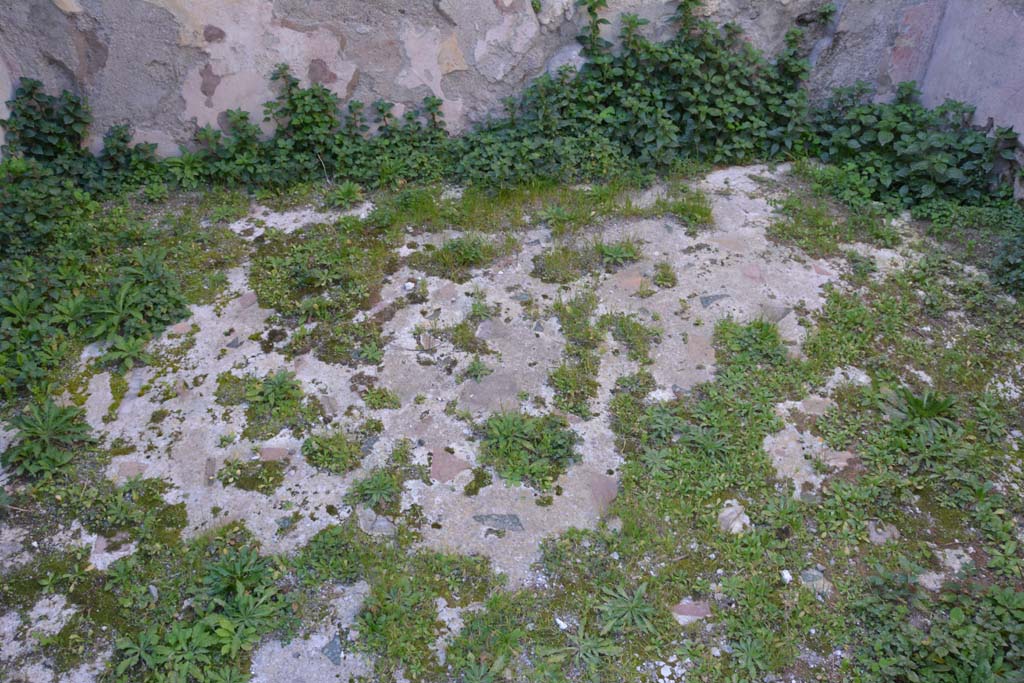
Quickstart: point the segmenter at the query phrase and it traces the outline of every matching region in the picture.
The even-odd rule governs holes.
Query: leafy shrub
[[[0,161],[0,252],[6,256],[15,256],[27,253],[50,241],[62,240],[76,223],[86,218],[99,207],[90,195],[52,165],[44,164],[36,160],[15,157]]]
[[[23,78],[15,91],[13,99],[9,102],[11,116],[2,124],[5,131],[4,156],[32,158],[60,169],[75,176],[82,172],[80,166],[88,157],[84,144],[92,118],[87,105],[83,99],[67,91],[56,97],[46,94],[43,89],[43,84],[35,79]]]
[[[1016,236],[1007,238],[1002,242],[1001,247],[994,260],[992,267],[994,277],[997,282],[1008,290],[1017,294],[1024,294],[1024,231]]]
[[[547,491],[558,477],[579,457],[575,450],[577,439],[575,433],[568,429],[568,424],[564,418],[553,415],[534,417],[517,413],[503,413],[489,417],[483,426],[483,438],[481,450],[481,463],[493,466],[502,477],[515,483],[524,482],[542,491]]]
[[[32,405],[21,415],[14,417],[10,425],[17,430],[16,441],[0,457],[4,465],[12,468],[15,473],[33,476],[48,476],[65,468],[71,463],[76,451],[91,441],[90,427],[84,420],[84,412],[81,408],[58,406],[48,399],[44,402]]]
[[[918,103],[920,94],[913,82],[900,84],[896,98],[892,103],[870,102],[871,90],[865,83],[837,91],[830,103],[816,112],[815,122],[822,158],[856,174],[859,192],[873,199],[892,198],[906,206],[928,199],[943,197],[975,202],[987,195],[997,153],[1001,154],[1004,138],[1016,136],[1001,129],[993,137],[971,126],[974,109],[959,102],[948,101],[932,111]],[[1006,159],[1013,159],[1013,152],[1009,149]]]

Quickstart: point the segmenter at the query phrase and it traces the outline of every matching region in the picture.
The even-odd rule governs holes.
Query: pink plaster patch
[[[432,452],[431,456],[430,473],[431,479],[442,483],[451,481],[461,472],[471,468],[470,463],[446,452],[444,449]]]

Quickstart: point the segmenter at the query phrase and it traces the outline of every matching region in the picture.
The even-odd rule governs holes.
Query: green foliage
[[[322,320],[348,316],[364,304],[379,289],[381,280],[391,266],[393,257],[389,252],[387,243],[373,226],[353,218],[343,218],[333,225],[320,224],[308,227],[300,233],[289,235],[273,230],[266,234],[253,262],[251,280],[262,305],[299,320]]]
[[[837,91],[831,102],[816,112],[814,122],[823,159],[858,175],[857,191],[872,199],[892,199],[904,205],[911,205],[923,200],[945,198],[976,202],[987,195],[996,159],[1013,160],[1012,146],[1003,157],[1005,140],[1017,138],[1011,131],[999,129],[991,136],[971,126],[974,109],[961,103],[949,101],[931,111],[920,104],[916,83],[901,83],[895,100],[889,104],[871,101],[872,92],[866,83]]]
[[[674,649],[692,659],[694,680],[744,680],[803,671],[796,644],[824,653],[836,646],[854,654],[849,668],[823,674],[877,680],[1011,680],[1021,668],[1019,502],[1007,491],[1006,436],[1021,424],[1011,405],[978,392],[1017,358],[992,351],[1019,338],[1019,315],[987,288],[923,263],[883,292],[872,278],[854,293],[832,292],[806,345],[807,361],[792,360],[771,324],[722,322],[716,329],[716,379],[672,401],[654,401],[654,379],[646,372],[619,379],[611,398],[611,422],[624,463],[616,509],[623,531],[572,532],[546,542],[541,567],[557,591],[496,592],[483,610],[467,610],[443,671],[432,648],[443,631],[435,601],[464,605],[494,591],[483,564],[407,553],[412,532],[399,522],[395,539],[372,541],[351,523],[325,529],[293,557],[262,559],[249,539],[230,530],[183,544],[184,507],[163,504],[161,484],[133,481],[118,487],[73,455],[89,443],[79,412],[41,402],[27,410],[3,462],[37,478],[16,500],[109,536],[123,531],[138,549],[105,572],[88,571],[84,555],[62,558],[37,576],[4,569],[0,598],[22,610],[32,606],[13,586],[59,591],[79,608],[68,633],[116,645],[108,676],[112,681],[243,680],[252,648],[271,632],[290,636],[306,599],[325,583],[367,579],[373,588],[358,619],[360,645],[377,655],[377,674],[472,681],[593,679],[630,680],[641,665]],[[640,37],[641,19],[623,16],[623,49],[614,55],[601,35],[605,2],[590,0],[582,39],[589,61],[582,69],[542,77],[498,119],[457,140],[447,138],[436,99],[397,121],[387,102],[373,105],[374,135],[360,103],[343,104],[323,86],[304,87],[283,68],[272,76],[280,94],[266,109],[277,131],[267,140],[245,112],[229,112],[224,131],[201,130],[194,151],[160,162],[123,127],[111,131],[99,156],[82,148],[89,114],[80,100],[23,82],[6,126],[9,144],[0,176],[0,397],[50,396],[87,343],[99,341],[108,361],[126,369],[141,361],[151,336],[186,314],[185,302],[212,301],[219,290],[214,275],[245,251],[219,229],[238,205],[151,221],[105,200],[136,186],[148,200],[218,185],[258,189],[263,199],[294,183],[330,180],[327,202],[342,208],[356,199],[359,189],[405,188],[380,199],[371,218],[308,227],[289,236],[271,230],[256,243],[251,274],[261,305],[278,309],[290,354],[312,351],[327,362],[378,364],[384,344],[378,322],[352,323],[399,264],[392,252],[406,227],[510,230],[524,225],[523,205],[558,236],[608,213],[606,187],[562,192],[544,182],[624,178],[627,184],[701,160],[716,163],[822,154],[836,165],[813,171],[811,194],[832,194],[857,211],[834,219],[831,206],[799,197],[783,207],[785,238],[826,253],[852,238],[887,244],[894,238],[880,220],[890,208],[913,204],[937,231],[975,230],[1007,241],[986,257],[1003,286],[1020,291],[1020,212],[998,188],[983,202],[1011,144],[1009,133],[974,131],[956,103],[929,112],[905,92],[892,104],[839,95],[833,109],[809,113],[794,35],[772,63],[745,45],[734,28],[716,29],[696,20],[694,1],[679,3],[679,36],[658,45]],[[891,384],[909,357],[926,364],[943,395],[836,390],[837,408],[810,427],[830,443],[858,454],[856,476],[830,478],[815,506],[789,499],[761,445],[782,426],[775,405],[802,398],[838,365],[856,364]],[[553,306],[567,342],[564,363],[550,375],[558,408],[589,416],[606,328],[640,361],[657,337],[626,315],[595,323],[596,297],[583,294]],[[483,425],[480,458],[505,477],[546,491],[577,456],[575,436],[563,419],[497,414]],[[216,396],[227,405],[246,405],[248,439],[318,424],[321,410],[286,372],[263,377],[223,375]],[[928,559],[949,533],[978,549],[980,581],[931,597],[891,570],[898,552]],[[404,480],[421,475],[404,447],[352,489],[348,500],[397,515]],[[640,257],[614,245],[601,250],[548,252],[535,264],[538,277],[560,283]],[[423,257],[422,267],[461,277],[493,261],[505,246],[480,236],[481,242],[448,244]],[[665,610],[682,592],[718,601],[715,630],[665,635]],[[355,439],[337,433],[308,438],[302,452],[316,467],[347,472],[360,460]],[[779,571],[825,562],[837,590],[823,602],[801,586],[779,586]],[[742,496],[755,525],[735,538],[716,533],[715,514],[724,498]],[[689,228],[709,222],[706,197],[673,193],[653,211],[678,215]],[[909,540],[898,549],[865,544],[865,519],[893,519]],[[956,336],[919,342],[933,324],[955,309],[972,321]],[[451,337],[476,353],[474,325],[487,314],[475,310]],[[440,181],[466,184],[467,202],[436,199]],[[235,461],[222,474],[237,483],[248,464]],[[675,274],[658,267],[654,284],[674,287]],[[489,474],[479,467],[467,494],[487,484]],[[713,658],[706,649],[724,641],[732,652]],[[367,420],[360,437],[383,430],[381,421]],[[876,559],[880,581],[864,584]],[[981,324],[988,308],[1005,319]],[[554,615],[568,619],[569,628],[554,630]]]
[[[629,263],[637,261],[641,257],[641,252],[638,244],[632,240],[625,240],[611,243],[599,242],[594,246],[606,269],[611,270],[618,268]]]
[[[709,199],[703,192],[694,189],[682,182],[675,182],[670,185],[665,197],[657,198],[652,208],[644,212],[650,214],[671,214],[686,226],[687,234],[695,234],[698,228],[713,225],[712,207]]]
[[[586,671],[598,670],[605,662],[606,658],[614,658],[622,654],[622,647],[617,645],[609,638],[601,634],[589,630],[586,619],[582,619],[574,631],[566,635],[567,645],[559,647],[548,647],[542,648],[538,651],[547,661],[554,663],[569,662],[573,667]]]
[[[90,429],[84,418],[84,411],[74,406],[58,406],[48,399],[44,402],[31,405],[24,413],[13,418],[10,424],[17,431],[14,443],[0,456],[0,461],[16,473],[36,477],[47,477],[69,466],[76,454],[92,441]]]
[[[287,461],[271,461],[253,460],[243,461],[236,459],[229,459],[217,474],[217,479],[225,486],[234,486],[242,490],[255,491],[268,495],[274,492],[283,482],[287,465]]]
[[[920,396],[905,387],[899,387],[883,398],[881,408],[899,427],[914,431],[928,442],[933,442],[949,432],[958,428],[953,418],[956,405],[955,399],[950,397],[942,397],[930,390],[925,390]]]
[[[499,247],[480,234],[470,234],[445,241],[439,248],[429,248],[415,255],[410,261],[412,265],[428,274],[446,278],[460,283],[468,280],[472,269],[483,267],[487,265],[502,252],[508,251],[509,244]]]
[[[328,206],[334,208],[347,209],[363,199],[363,193],[361,188],[355,183],[351,181],[345,181],[330,189],[326,194],[325,202]]]
[[[32,158],[27,159],[15,157],[0,161],[0,253],[12,256],[28,253],[50,241],[66,237],[74,228],[77,222],[92,215],[98,207],[89,194],[57,169]]]
[[[579,456],[575,450],[577,438],[563,418],[553,415],[534,417],[517,413],[503,413],[489,417],[483,426],[483,439],[481,447],[481,463],[495,467],[500,476],[515,483],[523,482],[541,491],[548,491],[555,481]]]
[[[666,261],[662,261],[655,264],[655,274],[653,278],[654,284],[658,287],[664,289],[675,287],[678,283],[678,278],[671,264]]]
[[[647,584],[641,584],[636,590],[630,591],[624,586],[603,589],[605,600],[598,608],[602,617],[601,633],[617,632],[653,634],[656,630],[655,622],[657,610],[646,598]]]
[[[435,666],[427,654],[442,626],[438,619],[431,592],[421,585],[415,585],[406,577],[398,577],[376,585],[366,601],[357,621],[365,647],[380,653],[386,661],[406,664],[411,675],[419,677]]]
[[[116,638],[111,680],[120,683],[130,681],[154,682],[172,680],[223,681],[244,681],[249,655],[263,636],[281,627],[287,618],[284,601],[275,584],[275,571],[269,559],[260,556],[255,547],[247,543],[233,547],[224,539],[215,539],[201,550],[191,546],[176,563],[178,578],[163,579],[161,592],[155,597],[142,586],[137,599],[131,592],[132,571],[141,569],[133,558],[119,561],[109,588],[125,596],[124,610],[145,607],[151,618],[147,620],[130,619],[123,635]],[[178,602],[187,599],[191,606],[178,611]],[[122,582],[117,577],[123,573],[129,580]]]
[[[66,91],[58,98],[45,93],[41,82],[27,78],[21,80],[10,103],[10,116],[3,124],[5,131],[5,155],[34,158],[46,163],[68,163],[85,158],[84,144],[92,118],[85,101]],[[67,171],[74,169],[72,165],[62,170]]]
[[[1024,652],[1017,637],[1024,624],[1024,593],[1005,586],[966,585],[958,592],[944,592],[935,598],[913,590],[906,568],[894,572],[883,569],[871,578],[872,589],[855,605],[863,621],[871,627],[858,648],[858,664],[868,676],[867,680],[926,681],[957,683],[961,681],[1018,681],[1024,662]],[[932,615],[927,621],[907,618],[911,610]]]
[[[355,534],[361,533],[353,525],[349,524],[344,526],[332,525],[317,533],[303,549],[293,557],[289,563],[302,586],[314,588],[327,581],[333,581],[345,584],[353,583],[363,575],[362,559],[359,555],[363,545]]]
[[[696,2],[680,2],[675,18],[681,30],[665,43],[653,43],[639,34],[646,21],[628,13],[622,17],[621,48],[615,54],[601,34],[606,4],[601,0],[583,2],[588,19],[580,38],[589,61],[578,74],[569,69],[538,78],[519,99],[507,102],[508,118],[488,123],[459,141],[447,138],[439,99],[431,97],[397,121],[388,102],[372,103],[377,133],[370,136],[363,103],[350,100],[343,109],[335,93],[316,83],[305,89],[283,64],[270,75],[279,95],[265,106],[266,118],[276,124],[274,137],[265,140],[246,112],[229,110],[224,131],[206,127],[196,134],[199,149],[156,166],[150,146],[129,146],[130,130],[115,127],[108,135],[104,152],[95,159],[81,148],[90,118],[84,102],[66,93],[58,98],[44,94],[38,81],[23,80],[11,104],[12,115],[6,124],[10,155],[35,158],[75,178],[84,189],[169,178],[188,191],[210,181],[251,186],[274,186],[323,178],[338,179],[341,205],[353,200],[352,185],[399,187],[411,181],[431,182],[444,178],[485,185],[513,185],[539,178],[553,180],[598,179],[627,168],[666,169],[685,157],[720,163],[793,155],[818,150],[840,164],[853,159],[868,172],[871,191],[911,199],[940,193],[962,196],[980,191],[979,179],[992,169],[993,155],[1009,153],[1007,130],[989,137],[968,127],[965,107],[952,102],[932,112],[916,104],[912,85],[905,86],[894,104],[866,103],[863,88],[840,92],[831,105],[811,114],[801,83],[809,71],[799,52],[799,31],[789,33],[783,51],[771,62],[744,43],[733,24],[720,29],[696,20]]]
[[[268,374],[262,381],[248,383],[245,390],[245,400],[258,411],[278,415],[289,410],[302,399],[303,393],[301,387],[293,372],[280,370],[272,374]]]
[[[310,436],[302,444],[302,456],[313,466],[335,474],[342,475],[356,468],[361,462],[363,455],[361,444],[342,431]]]
[[[251,439],[269,439],[284,429],[289,429],[298,436],[322,419],[320,404],[314,399],[306,398],[293,372],[280,370],[260,378],[250,375],[240,378],[230,373],[222,373],[217,379],[216,400],[226,406],[245,404],[247,422],[241,436]]]
[[[1024,294],[1024,231],[1015,236],[1004,239],[992,265],[993,276],[997,282],[1009,291],[1018,295]]]
[[[589,401],[596,397],[598,389],[597,376],[600,364],[600,357],[596,350],[604,337],[604,332],[596,325],[592,324],[592,318],[597,308],[597,296],[592,292],[582,292],[569,301],[558,300],[552,308],[559,321],[562,333],[567,341],[564,362],[550,373],[548,382],[555,390],[555,405],[559,408],[584,418],[591,417]]]
[[[400,398],[392,391],[383,387],[373,387],[364,392],[363,399],[367,407],[371,409],[397,409],[401,407]]]
[[[152,356],[146,352],[146,340],[137,337],[131,338],[115,337],[104,355],[103,359],[120,366],[123,371],[131,370],[136,365],[146,365],[152,362]]]
[[[640,35],[646,20],[625,13],[617,52],[603,36],[605,1],[583,1],[587,19],[580,38],[588,61],[577,73],[568,66],[556,74],[543,74],[520,97],[506,101],[507,118],[490,121],[458,140],[447,137],[439,98],[427,97],[420,108],[396,119],[391,102],[372,103],[374,135],[363,103],[353,100],[342,105],[337,95],[319,83],[305,87],[281,64],[270,75],[278,95],[265,105],[265,118],[275,124],[275,133],[267,140],[245,111],[228,110],[223,131],[206,126],[196,134],[197,149],[161,163],[153,158],[153,145],[131,145],[128,127],[112,128],[101,155],[94,157],[82,148],[90,118],[84,102],[72,95],[48,96],[37,81],[24,79],[11,102],[12,117],[6,122],[9,156],[36,160],[79,189],[101,194],[139,185],[155,187],[168,180],[188,192],[211,182],[248,187],[276,187],[324,179],[338,183],[326,200],[339,207],[355,201],[359,187],[399,188],[411,182],[432,183],[443,179],[479,186],[514,186],[529,182],[589,180],[672,169],[687,158],[719,164],[819,153],[843,168],[857,166],[863,184],[857,191],[874,198],[894,197],[905,203],[936,196],[979,199],[998,161],[1012,164],[1013,133],[999,128],[992,136],[969,128],[969,110],[960,103],[947,103],[932,111],[918,105],[912,83],[903,85],[895,103],[868,102],[863,87],[840,91],[829,105],[812,112],[802,84],[809,70],[800,53],[800,31],[790,31],[781,52],[770,61],[743,41],[735,24],[719,28],[698,20],[696,0],[680,2],[675,17],[679,33],[659,44]],[[707,208],[681,201],[677,207],[687,221]]]
[[[402,489],[402,481],[396,471],[390,468],[376,468],[368,476],[355,482],[346,495],[346,500],[351,504],[359,504],[364,505],[382,513],[395,508],[400,500]]]
[[[646,364],[651,363],[650,352],[652,345],[659,343],[661,339],[661,333],[659,329],[647,327],[632,314],[606,314],[600,319],[599,324],[601,328],[610,330],[613,338],[627,347],[629,359]]]
[[[885,211],[879,205],[859,197],[850,198],[837,191],[840,181],[847,176],[833,167],[820,167],[804,162],[794,164],[794,174],[809,181],[810,188],[799,188],[780,200],[774,202],[778,217],[769,227],[768,234],[774,239],[795,245],[814,256],[821,257],[839,255],[840,243],[862,241],[886,247],[896,246],[900,239]],[[835,194],[848,204],[845,208],[826,198],[827,194]]]
[[[483,378],[493,373],[493,370],[482,361],[479,356],[474,356],[470,362],[459,376],[459,382],[469,379],[479,383]]]
[[[582,248],[567,244],[560,244],[535,256],[533,260],[534,267],[531,275],[547,283],[567,284],[573,282],[586,275],[600,271],[603,265],[601,255],[596,248]]]
[[[114,212],[97,224],[87,222],[80,226],[82,234],[57,239],[35,255],[5,260],[0,271],[0,396],[10,399],[26,389],[45,390],[90,340],[115,344],[108,359],[129,366],[147,359],[142,346],[159,330],[188,313],[177,276],[166,264],[167,252],[159,247],[124,249],[140,241],[139,232],[148,237],[149,231],[134,225],[122,213]],[[103,234],[109,229],[119,232],[113,240]]]

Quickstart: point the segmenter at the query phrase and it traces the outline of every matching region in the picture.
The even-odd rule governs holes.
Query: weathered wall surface
[[[938,30],[932,57],[925,77],[922,81],[925,101],[936,104],[947,98],[961,99],[976,105],[980,116],[993,118],[997,125],[1013,125],[1017,131],[1024,132],[1024,0],[950,0]]]
[[[245,108],[261,119],[262,104],[273,96],[268,77],[274,65],[284,61],[306,82],[320,82],[346,99],[386,99],[413,107],[429,94],[441,97],[450,126],[455,132],[501,109],[500,103],[546,69],[580,60],[576,37],[582,17],[573,0],[541,0],[539,13],[529,0],[78,0],[9,0],[0,3],[0,94],[6,95],[20,76],[36,77],[55,90],[66,88],[88,96],[95,117],[97,137],[111,124],[131,120],[139,138],[159,143],[162,153],[174,153],[178,145],[189,141],[197,126],[220,123],[226,108]],[[831,27],[815,27],[808,43],[815,68],[811,91],[818,95],[861,78],[873,82],[884,92],[901,80],[919,80],[930,102],[950,96],[978,103],[981,115],[1024,127],[1024,0],[838,0],[838,17]],[[736,21],[753,44],[770,52],[779,49],[786,30],[795,24],[808,25],[823,0],[706,0],[704,12],[716,22]],[[674,3],[663,0],[611,0],[609,36],[618,31],[618,15],[629,10],[649,19],[648,32],[655,37],[668,36]]]

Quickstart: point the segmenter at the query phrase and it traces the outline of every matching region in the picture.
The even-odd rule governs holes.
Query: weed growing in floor
[[[383,387],[372,387],[363,394],[363,399],[367,407],[374,410],[389,409],[397,409],[401,407],[400,399],[396,393]]]
[[[668,289],[674,287],[678,284],[678,278],[671,264],[666,261],[661,261],[655,264],[655,273],[653,279],[654,284],[659,288],[664,289]]]
[[[809,181],[810,189],[799,189],[774,204],[780,217],[769,226],[768,233],[772,239],[795,245],[814,257],[838,256],[841,252],[840,244],[844,242],[867,242],[878,246],[889,247],[899,244],[900,238],[885,210],[880,207],[870,204],[848,209],[827,198],[822,179],[823,171],[819,168],[806,163],[798,163],[793,167],[796,175]]]
[[[524,483],[542,492],[550,490],[554,482],[579,457],[575,449],[577,438],[563,418],[555,416],[534,417],[517,413],[502,413],[491,417],[483,424],[480,462],[494,467],[500,476],[514,483]]]
[[[415,465],[411,462],[412,450],[412,442],[403,439],[395,445],[385,466],[375,468],[365,477],[355,482],[346,495],[345,501],[353,505],[363,505],[372,509],[382,515],[397,516],[400,510],[401,497],[404,482],[412,480],[428,481],[426,468],[421,465]]]
[[[283,482],[288,462],[281,460],[268,461],[256,460],[243,461],[236,459],[228,459],[217,474],[217,479],[225,486],[233,486],[243,490],[254,491],[268,495],[273,493]]]
[[[595,249],[605,269],[610,271],[615,270],[625,265],[639,260],[641,256],[640,244],[634,240],[623,240],[610,243],[599,242],[595,245]]]
[[[436,600],[463,607],[495,592],[484,562],[409,552],[410,531],[400,522],[394,541],[375,542],[350,526],[330,528],[296,558],[264,558],[235,524],[183,544],[184,508],[162,503],[166,484],[134,480],[117,487],[103,476],[104,457],[76,458],[11,497],[51,521],[77,518],[90,533],[124,534],[138,549],[103,572],[89,569],[87,550],[42,556],[28,568],[4,568],[0,602],[28,612],[44,591],[59,593],[78,609],[68,626],[42,645],[60,666],[78,664],[83,652],[111,650],[114,680],[239,679],[261,637],[294,634],[321,581],[369,580],[372,593],[359,617],[360,645],[375,655],[376,676],[537,679],[650,677],[639,668],[678,648],[695,680],[749,680],[803,673],[802,654],[844,649],[846,664],[830,658],[819,674],[829,680],[1000,680],[1021,669],[1019,505],[1006,437],[1022,426],[1018,407],[996,393],[1000,380],[1019,380],[1020,308],[938,258],[854,292],[833,289],[806,346],[807,362],[791,360],[772,326],[724,323],[716,330],[719,376],[676,401],[652,401],[653,380],[640,372],[617,383],[611,418],[624,460],[622,493],[613,510],[623,531],[576,531],[546,542],[539,566],[552,589],[494,595],[481,611],[468,610],[443,670],[432,648],[442,631]],[[415,186],[383,199],[363,230],[346,224],[310,228],[288,238],[270,232],[258,245],[253,270],[262,305],[277,306],[294,339],[332,362],[372,362],[383,345],[376,324],[354,325],[351,315],[373,302],[406,225],[511,228],[524,224],[524,197],[555,233],[566,233],[600,214],[610,195],[534,187],[489,194],[486,188],[545,178],[589,178],[673,168],[681,156],[724,161],[820,152],[841,163],[815,177],[819,192],[838,195],[860,212],[842,219],[833,240],[814,214],[790,205],[784,237],[829,254],[850,238],[889,244],[874,198],[899,206],[937,197],[980,202],[997,158],[1011,150],[1006,132],[985,137],[957,105],[926,111],[905,87],[893,103],[864,102],[856,92],[811,117],[799,81],[806,72],[793,37],[774,63],[742,47],[735,30],[701,27],[686,2],[679,11],[680,36],[660,46],[640,37],[641,19],[625,17],[622,52],[612,55],[600,32],[602,2],[588,2],[583,73],[545,76],[500,120],[459,141],[445,137],[437,100],[399,121],[385,102],[373,108],[380,134],[369,138],[360,104],[341,118],[336,97],[321,85],[304,88],[283,68],[274,75],[281,94],[268,111],[278,130],[268,142],[241,112],[229,113],[227,131],[203,130],[196,150],[164,162],[117,127],[97,157],[83,150],[89,112],[73,95],[55,99],[24,81],[6,127],[10,146],[0,167],[0,390],[5,400],[56,394],[85,343],[148,339],[186,314],[184,303],[211,302],[227,283],[222,271],[248,250],[221,225],[238,211],[237,197],[215,208],[176,213],[156,229],[122,201],[101,209],[97,201],[133,187],[193,189],[215,183],[261,188],[256,197],[277,206],[294,200],[272,188],[327,173],[372,188],[451,178],[477,184],[456,207]],[[781,425],[774,403],[798,398],[845,363],[865,367],[879,385],[895,386],[907,364],[922,365],[956,411],[899,405],[907,419],[886,420],[885,398],[871,387],[837,394],[838,407],[818,423],[830,442],[856,452],[859,464],[824,484],[817,503],[796,500],[760,447]],[[601,337],[566,311],[562,330],[584,350],[567,349],[566,373],[554,382],[559,400],[585,413]],[[975,547],[973,576],[930,594],[914,582],[923,569],[940,570],[930,545]],[[664,613],[683,596],[713,603],[715,624],[682,631]],[[741,498],[753,521],[738,537],[717,533],[715,514],[724,498]],[[904,542],[876,547],[865,541],[868,519],[888,519],[904,530]],[[835,588],[827,595],[779,576],[818,565]],[[279,419],[295,405],[294,396],[259,390],[251,399]],[[993,269],[1004,286],[1016,287],[1019,248]],[[131,252],[156,244],[169,249],[161,270]],[[411,468],[404,455],[387,466],[404,477]],[[961,315],[971,324],[955,330],[944,322]],[[236,404],[247,403],[246,381],[239,381]]]
[[[321,406],[315,399],[305,396],[293,372],[280,370],[261,378],[251,375],[240,377],[229,372],[218,375],[215,395],[218,403],[227,406],[246,404],[246,426],[241,435],[248,439],[269,439],[284,429],[288,429],[298,436],[322,420]]]
[[[78,452],[86,448],[92,441],[91,429],[84,419],[84,410],[73,406],[58,406],[48,399],[44,402],[31,405],[24,413],[13,418],[10,425],[15,431],[14,441],[3,453],[0,460],[5,467],[10,467],[15,474],[42,477],[49,476],[67,467]]]
[[[548,382],[555,390],[555,406],[584,418],[591,417],[590,401],[597,396],[598,384],[596,379],[600,364],[600,357],[596,351],[605,334],[592,322],[597,306],[597,297],[591,292],[585,292],[568,301],[560,300],[553,305],[553,311],[558,318],[562,333],[566,340],[565,361],[549,374]]]
[[[372,471],[368,476],[355,482],[346,495],[346,500],[351,504],[363,505],[382,513],[386,510],[395,508],[399,504],[402,490],[402,483],[395,469],[379,468]]]
[[[509,235],[502,244],[497,244],[485,236],[477,234],[470,234],[445,241],[439,248],[429,248],[414,255],[410,260],[410,264],[428,274],[446,278],[460,283],[468,280],[472,270],[487,266],[500,255],[509,253],[515,246],[515,239]]]
[[[302,445],[302,454],[309,464],[315,467],[337,475],[342,475],[358,467],[363,457],[362,446],[358,441],[344,431],[334,431],[329,433],[313,435],[307,438]]]
[[[649,365],[652,361],[650,354],[651,348],[661,341],[661,330],[644,325],[635,314],[606,314],[599,319],[598,325],[601,329],[610,331],[613,338],[627,347],[629,359]]]
[[[535,256],[533,260],[533,269],[531,275],[546,283],[569,284],[589,274],[599,272],[603,265],[602,259],[596,248],[566,244],[562,244],[545,251]]]
[[[325,362],[351,364],[374,360],[361,355],[364,349],[382,346],[379,329],[373,320],[357,323],[350,320],[357,311],[366,307],[382,286],[384,277],[397,266],[397,259],[391,249],[395,238],[391,233],[378,231],[371,223],[344,217],[334,225],[316,224],[292,234],[271,230],[262,236],[251,265],[250,280],[262,306],[276,310],[287,327],[295,328],[286,348],[288,353],[298,355],[312,351]]]
[[[329,189],[325,194],[324,200],[327,207],[342,209],[348,209],[363,199],[363,192],[359,185],[351,181],[345,181]]]
[[[488,366],[481,360],[479,356],[474,356],[470,362],[459,376],[459,381],[472,380],[479,383],[485,377],[493,373],[493,369]]]

